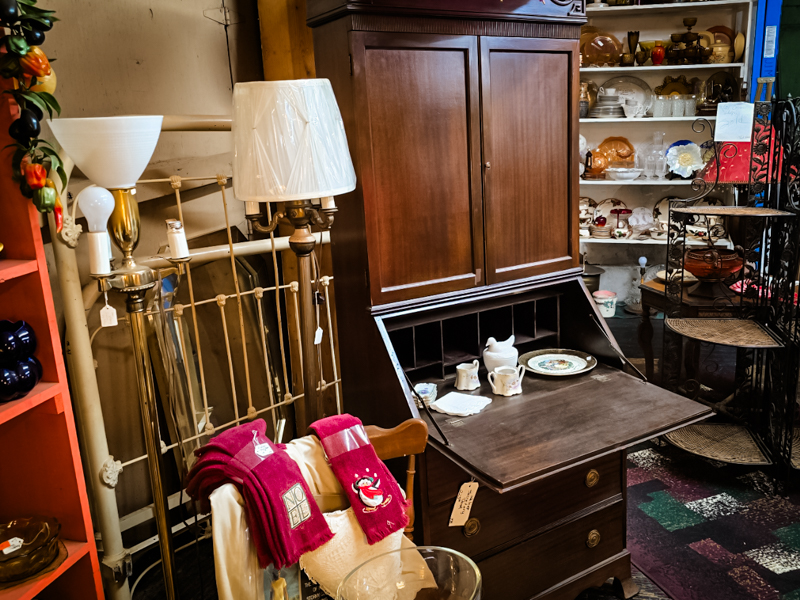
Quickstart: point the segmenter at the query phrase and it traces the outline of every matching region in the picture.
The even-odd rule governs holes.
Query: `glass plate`
[[[609,33],[599,32],[593,35],[584,45],[584,54],[588,63],[601,66],[607,64],[618,65],[622,52],[622,45],[616,37]]]
[[[618,76],[607,80],[601,87],[605,89],[611,88],[616,89],[618,94],[622,95],[624,94],[631,95],[638,102],[644,105],[646,113],[650,113],[652,109],[654,100],[654,95],[651,88],[646,82],[639,78],[630,76]]]

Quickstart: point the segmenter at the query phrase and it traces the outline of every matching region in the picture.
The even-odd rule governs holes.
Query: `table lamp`
[[[161,444],[156,400],[144,320],[145,296],[156,284],[156,274],[150,267],[137,265],[132,255],[138,244],[140,222],[138,206],[135,196],[135,185],[151,158],[161,131],[163,116],[126,116],[122,117],[58,119],[47,121],[56,139],[78,168],[96,185],[88,187],[78,195],[79,206],[88,220],[91,258],[90,263],[92,274],[99,282],[101,290],[116,289],[126,294],[126,307],[131,330],[143,426],[154,505],[154,512],[162,559],[166,598],[173,600],[176,596],[174,581],[174,556],[166,493],[163,487]],[[113,240],[123,254],[122,267],[112,270],[109,264],[108,233],[103,233],[107,226]]]
[[[317,387],[314,310],[311,282],[311,257],[316,241],[311,232],[311,223],[325,230],[332,225],[336,207],[333,197],[356,189],[356,178],[348,148],[343,122],[330,82],[325,78],[282,81],[237,83],[234,87],[232,128],[234,140],[233,185],[235,198],[247,203],[246,214],[255,231],[268,234],[275,229],[281,215],[277,212],[268,226],[260,224],[262,216],[259,204],[263,202],[285,202],[284,210],[295,229],[288,242],[297,257],[301,312],[301,339],[303,362],[304,402],[296,404],[297,432],[304,433],[309,423],[324,415]]]

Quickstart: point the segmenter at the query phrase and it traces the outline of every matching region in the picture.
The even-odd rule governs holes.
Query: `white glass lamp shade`
[[[356,178],[348,147],[342,119],[330,82],[326,79],[303,79],[286,81],[237,83],[234,88],[233,101],[233,128],[234,142],[233,183],[235,197],[241,201],[258,202],[300,200],[334,196],[355,190]]]
[[[163,116],[122,116],[120,117],[86,118],[70,118],[49,120],[48,123],[58,142],[80,170],[94,183],[101,187],[111,189],[129,189],[135,187],[136,180],[140,177],[151,158],[160,134]]]

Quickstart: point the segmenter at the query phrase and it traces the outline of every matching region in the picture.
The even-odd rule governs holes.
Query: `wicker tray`
[[[674,445],[694,454],[722,462],[747,465],[767,465],[772,464],[762,451],[751,432],[746,428],[739,425],[719,423],[699,423],[665,434],[665,438]]]
[[[689,318],[681,319],[667,318],[664,323],[669,329],[683,336],[701,341],[722,345],[744,348],[779,348],[783,346],[778,342],[757,322],[745,319],[717,319]]]

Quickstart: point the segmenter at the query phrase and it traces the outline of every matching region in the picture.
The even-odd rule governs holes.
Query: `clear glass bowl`
[[[454,550],[431,545],[393,551],[373,558],[353,570],[339,585],[335,600],[413,600],[419,597],[440,600],[480,600],[482,580],[478,567],[470,558]]]

